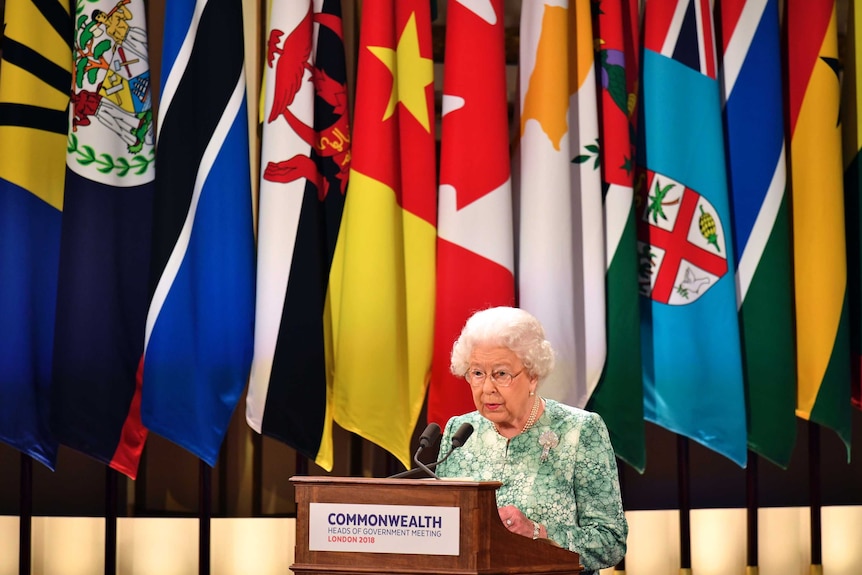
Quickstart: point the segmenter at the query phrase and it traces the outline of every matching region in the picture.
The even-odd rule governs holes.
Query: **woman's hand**
[[[544,527],[532,521],[522,512],[516,507],[512,505],[502,507],[498,508],[499,515],[503,524],[510,532],[533,539],[538,538],[547,538],[547,532]]]

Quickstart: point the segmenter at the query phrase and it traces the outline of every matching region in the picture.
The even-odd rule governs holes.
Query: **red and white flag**
[[[441,146],[437,249],[437,283],[434,354],[428,405],[428,421],[444,424],[452,416],[474,410],[469,387],[464,380],[449,373],[449,362],[452,345],[468,317],[475,311],[489,307],[514,304],[514,258],[507,99],[503,0],[472,2],[457,0],[448,4]]]

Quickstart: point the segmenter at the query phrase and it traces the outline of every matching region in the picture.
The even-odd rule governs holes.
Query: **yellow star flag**
[[[353,154],[343,217],[330,274],[328,309],[331,314],[333,343],[329,355],[334,420],[343,428],[381,446],[410,468],[410,440],[423,403],[430,372],[433,342],[436,215],[435,144],[433,129],[433,67],[431,47],[430,4],[427,0],[366,0],[363,4],[352,146]]]
[[[796,40],[789,42],[787,59],[791,145],[790,150],[797,330],[797,416],[835,430],[846,444],[849,459],[851,430],[849,329],[847,306],[847,277],[841,136],[839,117],[840,91],[836,14],[834,0],[790,0],[787,4],[786,24],[788,37]]]

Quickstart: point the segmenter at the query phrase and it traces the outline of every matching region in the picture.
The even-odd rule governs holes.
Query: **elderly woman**
[[[466,323],[452,350],[451,369],[453,374],[464,377],[472,392],[476,411],[449,419],[441,445],[448,445],[455,430],[468,421],[475,430],[466,443],[436,468],[439,477],[468,477],[478,481],[499,481],[503,484],[497,492],[498,514],[509,531],[534,539],[545,538],[579,554],[586,574],[615,565],[624,557],[628,528],[621,501],[616,462],[605,424],[599,415],[543,398],[537,393],[538,384],[554,367],[554,352],[538,319],[518,308],[498,307],[477,312]]]

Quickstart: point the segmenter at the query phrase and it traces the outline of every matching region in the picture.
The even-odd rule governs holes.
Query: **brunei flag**
[[[851,431],[849,321],[847,307],[847,267],[844,220],[843,166],[841,152],[841,124],[839,120],[840,90],[836,11],[834,0],[789,0],[786,4],[786,36],[792,39],[787,46],[787,100],[791,143],[790,152],[796,306],[797,373],[798,382],[796,412],[798,416],[834,430],[846,444],[849,459]]]
[[[600,92],[599,104],[602,182],[604,205],[605,249],[607,269],[606,282],[607,361],[600,381],[590,398],[587,408],[600,414],[606,423],[617,456],[640,472],[644,472],[646,461],[643,410],[643,383],[639,342],[639,297],[637,287],[637,240],[634,202],[636,103],[639,70],[638,61],[638,0],[601,0],[593,14],[596,60],[596,79]]]
[[[72,117],[68,141],[66,182],[55,334],[51,419],[53,431],[61,443],[82,452],[134,478],[147,433],[140,421],[140,389],[136,375],[142,351],[146,314],[155,166],[154,136],[144,3],[140,0],[92,2],[81,0],[78,4],[73,55]]]
[[[796,384],[795,357],[789,200],[785,195],[787,179],[785,157],[778,0],[723,0],[721,5],[723,64],[722,68],[730,195],[733,213],[732,231],[737,262],[737,286],[744,366],[749,448],[784,469],[789,464],[796,438],[795,396]]]
[[[328,471],[332,469],[332,443],[326,369],[324,331],[324,311],[329,272],[343,210],[350,160],[350,133],[348,124],[346,78],[340,0],[319,2],[305,1],[273,3],[268,36],[265,99],[259,217],[255,350],[246,405],[246,419],[254,430],[287,443]]]
[[[49,428],[49,411],[53,344],[60,245],[69,96],[71,84],[71,24],[68,4],[49,0],[37,4],[27,0],[6,0],[0,74],[0,279],[0,403],[0,439],[53,469],[57,454],[57,444]]]
[[[171,0],[166,6],[157,148],[157,162],[150,295],[143,362],[142,421],[147,428],[188,450],[212,466],[216,460],[233,411],[246,385],[252,356],[254,312],[254,251],[243,43],[242,8],[240,0]]]
[[[852,384],[852,404],[862,410],[862,228],[862,161],[862,10],[851,3],[847,30],[841,111],[842,109],[845,211],[848,258],[848,299]]]
[[[650,0],[644,16],[644,32],[641,142],[638,152],[642,172],[637,182],[639,199],[638,225],[639,280],[642,297],[641,329],[644,370],[644,411],[646,420],[690,438],[745,467],[747,456],[744,391],[736,297],[734,252],[726,174],[720,90],[710,1],[702,0]]]
[[[444,70],[437,250],[437,284],[433,372],[428,402],[428,421],[444,425],[449,418],[475,409],[470,389],[463,378],[449,372],[452,346],[469,316],[478,310],[501,305],[514,306],[514,257],[506,76],[504,14],[502,0],[483,3],[450,3],[446,18],[446,65]],[[477,146],[476,134],[483,134]]]
[[[330,276],[329,303],[332,315],[333,345],[333,417],[340,426],[380,445],[409,467],[411,437],[421,409],[430,375],[433,340],[435,278],[436,204],[433,70],[429,2],[425,0],[365,0],[363,4],[359,48],[350,184]]]
[[[605,304],[605,263],[599,142],[598,103],[590,0],[573,0],[553,4],[539,1],[523,3],[520,26],[520,158],[518,283],[520,307],[537,316],[557,354],[556,368],[543,384],[543,395],[571,405],[584,407],[601,376],[606,357]]]

